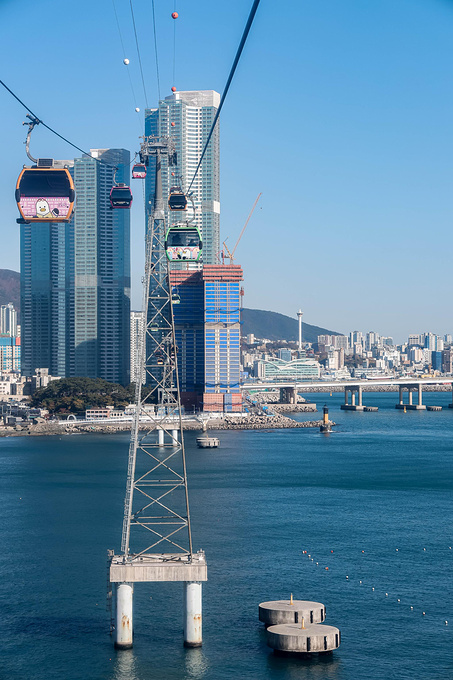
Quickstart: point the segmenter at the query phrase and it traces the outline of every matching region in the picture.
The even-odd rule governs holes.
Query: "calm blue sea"
[[[444,680],[453,676],[453,534],[453,410],[405,413],[394,409],[397,394],[365,394],[364,403],[380,406],[377,413],[342,413],[339,408],[343,395],[312,395],[319,408],[327,403],[338,426],[329,437],[310,429],[220,433],[221,449],[197,450],[194,432],[186,435],[194,547],[206,550],[209,581],[204,586],[204,646],[198,650],[182,648],[182,584],[140,585],[135,590],[135,643],[132,651],[115,652],[113,648],[105,606],[107,548],[119,549],[129,436],[86,436],[2,438],[0,442],[0,678],[11,680],[169,680],[190,678],[304,680]],[[302,660],[277,657],[266,647],[265,632],[258,620],[258,604],[264,600],[288,598],[292,591],[295,598],[319,600],[327,606],[327,622],[342,629],[342,646],[330,657]],[[425,403],[447,405],[452,393],[425,395]]]

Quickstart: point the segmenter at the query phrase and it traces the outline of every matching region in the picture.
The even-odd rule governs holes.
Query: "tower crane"
[[[226,244],[226,241],[223,242],[222,259],[222,263],[225,264],[225,258],[229,259],[229,263],[233,265],[234,259],[234,254],[240,241],[251,218],[261,196],[263,192],[260,192],[257,197],[249,214],[240,234],[232,251],[229,250]]]

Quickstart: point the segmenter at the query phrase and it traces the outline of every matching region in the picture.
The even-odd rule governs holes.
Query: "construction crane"
[[[225,258],[229,259],[229,264],[233,264],[234,260],[234,254],[240,241],[251,218],[261,196],[263,192],[260,192],[257,197],[249,214],[240,234],[234,247],[232,251],[229,250],[226,244],[226,241],[223,242],[222,259],[222,264],[225,264]]]

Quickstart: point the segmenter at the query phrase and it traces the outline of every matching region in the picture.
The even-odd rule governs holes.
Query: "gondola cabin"
[[[197,227],[188,225],[174,225],[169,228],[166,235],[165,244],[166,255],[169,261],[199,261],[202,251],[202,240],[200,232]]]
[[[131,206],[133,198],[130,187],[129,187],[124,184],[119,184],[111,188],[110,197],[110,204],[112,209],[129,209]]]
[[[186,210],[187,206],[187,199],[184,193],[180,187],[171,187],[170,190],[169,200],[168,203],[170,210],[175,211],[177,210],[182,211]]]
[[[137,179],[144,179],[146,176],[147,172],[146,167],[145,165],[140,163],[141,164],[135,164],[132,169],[132,178]]]
[[[69,222],[73,211],[75,196],[73,180],[67,168],[39,167],[24,167],[20,174],[16,186],[15,197],[22,220],[27,223],[34,222]]]

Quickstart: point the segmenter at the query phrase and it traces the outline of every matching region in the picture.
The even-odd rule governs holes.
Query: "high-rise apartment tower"
[[[165,205],[172,186],[181,186],[183,190],[187,191],[195,172],[205,143],[220,102],[220,95],[214,91],[185,91],[177,92],[160,101],[158,108],[145,110],[145,134],[173,138],[177,156],[177,166],[168,167],[167,157],[162,157],[162,179],[163,195]],[[205,156],[191,189],[195,206],[195,224],[202,230],[203,244],[203,264],[216,264],[220,247],[220,196],[219,173],[219,127],[217,123]],[[148,212],[152,211],[154,200],[155,170],[155,159],[151,157],[146,180],[146,192]],[[167,220],[169,224],[182,221],[193,215],[189,204],[188,211],[167,211]],[[188,264],[172,265],[172,268],[183,267],[187,270]],[[192,269],[200,268],[195,262],[188,265]]]

